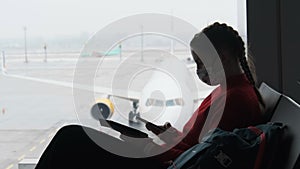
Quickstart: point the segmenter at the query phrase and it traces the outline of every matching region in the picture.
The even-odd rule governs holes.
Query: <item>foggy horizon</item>
[[[168,15],[176,17],[186,21],[198,28],[200,30],[209,24],[216,21],[225,22],[235,28],[239,29],[239,19],[237,13],[239,12],[237,6],[243,5],[244,2],[239,2],[238,0],[224,1],[219,0],[207,1],[194,0],[187,2],[169,0],[165,1],[153,0],[155,1],[145,1],[141,2],[136,0],[122,1],[115,0],[107,1],[102,1],[88,0],[84,2],[77,0],[66,0],[62,1],[56,0],[46,0],[42,1],[34,0],[21,1],[15,0],[4,0],[2,3],[2,9],[0,12],[0,24],[1,28],[0,35],[0,50],[8,52],[20,52],[24,51],[24,37],[26,33],[26,41],[29,52],[41,51],[46,43],[49,51],[78,51],[91,36],[106,26],[122,18],[138,14],[147,13],[156,13]]]

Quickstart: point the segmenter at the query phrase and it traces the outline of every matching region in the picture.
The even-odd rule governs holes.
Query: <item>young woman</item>
[[[148,142],[139,147],[135,147],[105,134],[89,128],[75,125],[64,127],[59,130],[43,154],[36,168],[117,168],[121,165],[124,168],[165,168],[177,157],[183,152],[197,143],[208,130],[217,127],[230,131],[236,128],[240,128],[258,124],[262,122],[261,107],[264,105],[262,99],[255,85],[254,74],[251,73],[245,52],[245,46],[243,40],[233,28],[225,24],[215,23],[204,29],[193,38],[191,42],[191,52],[197,65],[197,74],[200,80],[210,85],[218,85],[218,87],[205,99],[185,126],[183,132],[178,131],[170,125],[161,126],[165,131],[158,130],[150,125],[146,125],[147,129],[157,134],[157,135],[167,143],[161,146],[157,145],[152,142]],[[132,152],[144,150],[158,152],[163,149],[164,151],[152,157],[146,158],[132,158],[119,156],[105,150],[93,142],[86,134],[87,131],[95,136],[99,142],[105,142],[111,146],[126,149]]]
[[[174,159],[186,150],[199,142],[204,134],[209,130],[218,127],[224,130],[231,131],[236,128],[241,128],[262,123],[262,110],[264,103],[255,83],[255,74],[252,73],[245,53],[245,45],[242,39],[237,32],[231,27],[225,24],[221,24],[217,22],[203,29],[204,30],[195,35],[190,44],[192,55],[197,65],[197,74],[200,80],[210,85],[219,85],[201,104],[192,117],[185,126],[182,133],[173,128],[170,125],[162,127],[172,132],[166,132],[160,133],[150,126],[145,126],[150,130],[154,132],[164,140],[170,144],[176,144],[176,146],[158,156],[157,159],[163,162]]]

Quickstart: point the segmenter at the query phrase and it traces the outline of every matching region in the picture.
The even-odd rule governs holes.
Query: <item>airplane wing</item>
[[[111,91],[113,90],[109,88],[96,86],[97,87],[89,86],[90,85],[77,84],[69,82],[58,81],[54,80],[38,78],[27,76],[17,75],[13,74],[9,74],[5,71],[2,71],[2,74],[7,77],[9,77],[27,80],[48,84],[76,89],[84,90],[92,92],[100,93],[108,95],[108,97],[112,97],[110,96],[116,97],[127,100],[134,101],[139,101],[140,95],[142,95],[138,92],[132,91],[127,91],[120,89],[114,89],[114,91]],[[122,93],[123,94],[118,94],[118,93]]]
[[[111,88],[102,87],[98,86],[92,86],[81,84],[77,84],[70,82],[66,82],[47,79],[38,78],[34,77],[20,75],[12,74],[7,73],[7,70],[4,64],[0,65],[2,66],[2,74],[7,77],[11,77],[20,79],[29,80],[42,83],[49,84],[76,89],[84,90],[88,91],[107,95],[108,98],[112,97],[111,96],[131,101],[136,102],[140,100],[141,96],[141,92],[124,90],[125,89],[116,89],[112,90]],[[208,95],[207,91],[203,91],[205,92],[198,92],[198,96],[202,96],[193,100],[196,103],[204,99],[206,97],[202,97]],[[195,68],[196,67],[196,63],[192,60],[186,60],[186,65],[189,70],[191,70]],[[5,61],[6,60],[3,60],[3,64]]]

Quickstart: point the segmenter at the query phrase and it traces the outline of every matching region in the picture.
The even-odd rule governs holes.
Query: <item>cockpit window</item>
[[[183,106],[184,104],[183,100],[182,98],[170,99],[165,101],[165,102],[162,100],[155,99],[149,98],[148,100],[147,98],[146,105],[147,106],[156,106],[160,107],[164,106],[164,105],[168,107],[173,106]]]
[[[176,106],[177,105],[183,106],[184,104],[184,102],[182,98],[179,98],[175,99]]]
[[[146,104],[146,106],[152,106],[154,102],[154,99],[147,99]]]
[[[167,100],[166,102],[166,106],[174,106],[175,104],[174,100],[173,99],[171,100]]]
[[[149,98],[148,100],[147,98],[146,105],[147,106],[156,106],[160,107],[164,106],[164,101],[162,100],[155,99]]]

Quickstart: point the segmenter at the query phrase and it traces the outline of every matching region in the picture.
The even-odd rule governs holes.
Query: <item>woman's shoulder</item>
[[[241,86],[233,88],[232,89],[227,91],[226,104],[227,105],[232,107],[241,108],[242,108],[244,112],[246,108],[247,109],[252,112],[253,111],[259,111],[260,109],[259,105],[259,101],[254,89],[251,85],[247,85],[245,86]]]

